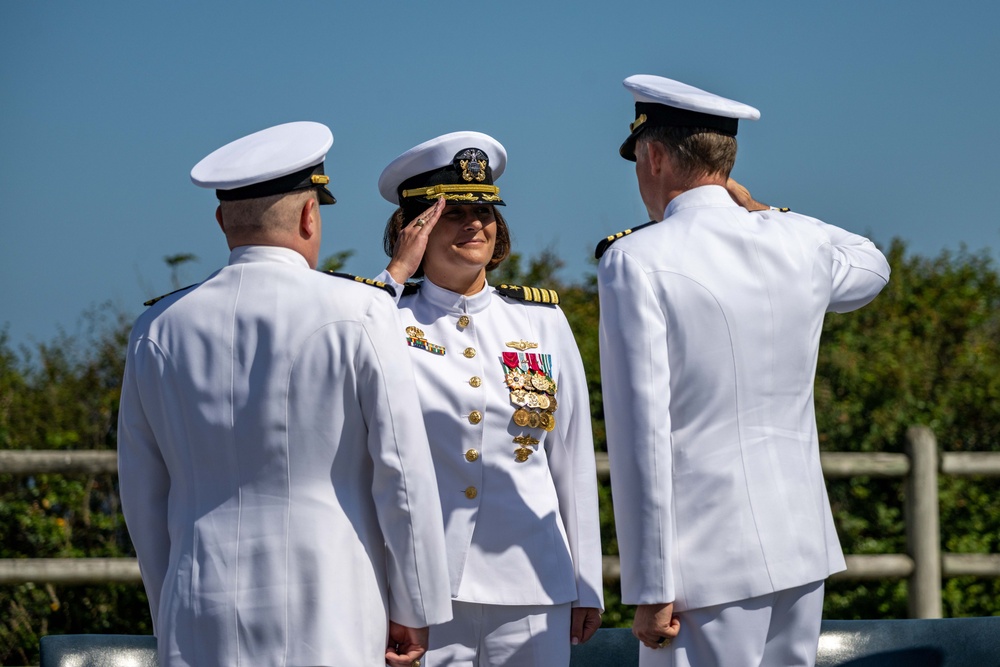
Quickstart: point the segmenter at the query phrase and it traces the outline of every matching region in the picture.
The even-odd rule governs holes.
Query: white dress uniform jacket
[[[855,310],[871,301],[888,281],[889,267],[880,251],[868,240],[812,218],[788,212],[749,212],[735,204],[722,186],[703,186],[684,193],[669,202],[663,221],[616,241],[599,263],[602,379],[624,602],[630,604],[675,602],[675,612],[735,601],[818,581],[845,567],[821,472],[814,412],[813,385],[824,313]]]
[[[425,279],[416,293],[399,298],[401,325],[397,335],[405,336],[403,327],[417,327],[429,344],[443,347],[443,355],[414,345],[410,349],[436,473],[444,519],[452,597],[459,601],[498,605],[547,605],[573,602],[573,606],[603,608],[602,564],[595,465],[587,386],[582,361],[568,322],[558,306],[526,302],[503,296],[487,285],[476,295],[464,296],[444,289]],[[508,342],[538,343],[526,353],[549,355],[557,388],[554,430],[516,426],[512,418],[516,409],[505,381],[503,353],[519,353]],[[516,459],[516,436],[530,436],[539,441],[525,461]],[[378,279],[393,282],[386,271]]]
[[[404,625],[420,627],[448,620],[451,616],[440,509],[422,421],[416,402],[409,354],[398,333],[398,312],[385,291],[311,271],[300,254],[284,248],[248,246],[234,249],[228,265],[197,286],[163,298],[138,318],[131,335],[120,408],[119,467],[123,508],[149,598],[161,665],[252,666],[384,665],[388,616]]]

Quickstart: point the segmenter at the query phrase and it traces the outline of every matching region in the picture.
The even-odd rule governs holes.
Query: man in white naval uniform
[[[737,119],[760,117],[756,109],[668,79],[640,74],[624,80],[636,101],[636,118],[620,154],[635,162],[640,192],[653,223],[610,237],[598,247],[602,381],[621,569],[623,602],[638,605],[632,632],[642,641],[642,665],[813,665],[817,648],[825,577],[845,567],[821,473],[813,401],[813,383],[824,314],[858,309],[873,299],[887,282],[890,270],[881,252],[867,239],[803,215],[770,209],[750,211],[735,204],[725,188],[735,157]]]
[[[408,339],[437,478],[445,525],[454,620],[431,629],[425,667],[462,666],[560,667],[569,664],[571,643],[587,642],[600,624],[603,592],[596,475],[586,376],[573,334],[552,290],[487,284],[487,272],[505,260],[510,250],[509,230],[497,207],[505,205],[495,181],[503,174],[507,156],[504,147],[490,135],[465,131],[438,136],[403,153],[384,169],[378,188],[385,199],[400,206],[387,225],[386,250],[393,259],[380,278],[397,287],[402,328],[397,332]],[[424,276],[422,283],[402,285],[413,275]]]
[[[137,320],[130,337],[119,419],[119,464],[122,504],[147,591],[162,666],[228,666],[411,665],[425,650],[427,626],[449,620],[451,615],[440,508],[411,366],[393,299],[384,290],[316,272],[321,232],[319,203],[334,203],[322,165],[333,138],[325,125],[303,122],[273,127],[228,144],[204,159],[191,172],[195,184],[216,188],[221,203],[216,216],[231,249],[229,264],[203,282],[159,299]]]

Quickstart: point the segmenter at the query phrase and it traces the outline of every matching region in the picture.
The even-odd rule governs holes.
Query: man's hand
[[[575,645],[583,643],[589,640],[601,625],[601,614],[597,608],[581,607],[572,608],[571,617],[571,644]]]
[[[735,203],[750,211],[766,210],[770,208],[769,206],[757,201],[752,197],[747,189],[733,179],[729,178],[726,185],[726,189]]]
[[[670,644],[680,631],[680,622],[678,617],[673,614],[673,603],[665,604],[645,604],[637,606],[632,628],[633,635],[637,637],[644,645],[652,649],[661,648]]]
[[[386,663],[392,667],[409,667],[427,651],[429,629],[427,627],[419,628],[412,628],[390,621],[389,626],[389,635],[385,657]]]
[[[417,272],[422,260],[426,248],[428,237],[438,221],[445,206],[444,198],[439,198],[433,205],[401,229],[395,245],[394,252],[387,269],[390,274],[396,282],[402,284]]]

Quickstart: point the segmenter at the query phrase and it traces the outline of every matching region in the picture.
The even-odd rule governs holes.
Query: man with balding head
[[[119,468],[123,508],[148,593],[161,666],[267,665],[411,665],[426,649],[427,626],[451,619],[440,506],[421,414],[394,300],[378,285],[345,280],[316,271],[322,227],[319,205],[334,203],[322,165],[333,135],[319,123],[289,123],[252,134],[214,151],[191,171],[194,183],[215,189],[220,202],[216,215],[231,250],[229,264],[200,283],[155,300],[135,324],[130,338],[119,418]]]

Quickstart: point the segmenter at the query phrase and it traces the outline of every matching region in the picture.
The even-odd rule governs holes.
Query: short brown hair
[[[675,166],[682,176],[690,178],[706,175],[720,175],[727,179],[735,163],[737,144],[735,137],[705,128],[698,128],[663,126],[649,127],[638,136],[639,143],[653,141],[660,143],[666,147]]]
[[[491,260],[485,267],[487,272],[494,270],[508,257],[511,251],[511,243],[509,229],[507,224],[497,207],[492,206],[496,226],[495,245]],[[408,223],[410,218],[416,217],[422,210],[408,216],[403,208],[397,208],[387,221],[384,232],[383,241],[383,247],[387,256],[392,257],[401,230]],[[423,276],[422,263],[413,277],[418,278]]]

